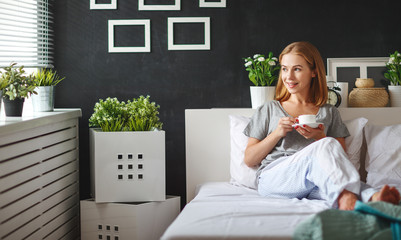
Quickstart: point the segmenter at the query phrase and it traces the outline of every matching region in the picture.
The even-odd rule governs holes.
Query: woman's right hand
[[[296,124],[296,118],[290,117],[284,117],[280,119],[279,120],[278,125],[276,129],[274,130],[278,136],[282,138],[286,136],[287,133],[293,130],[293,129],[292,125]]]

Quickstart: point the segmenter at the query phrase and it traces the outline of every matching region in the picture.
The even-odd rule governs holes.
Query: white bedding
[[[235,186],[227,182],[211,182],[201,185],[198,189],[198,194],[183,210],[172,225],[167,229],[161,239],[166,240],[189,239],[290,239],[294,230],[298,223],[315,213],[330,208],[326,202],[319,200],[278,199],[264,198],[259,196],[256,190],[243,187]]]
[[[166,231],[162,237],[163,240],[192,239],[291,239],[293,231],[299,223],[313,214],[329,208],[328,204],[321,200],[293,199],[270,199],[260,197],[254,189],[232,185],[229,182],[233,177],[230,171],[231,164],[230,127],[229,115],[249,117],[253,114],[254,109],[187,109],[185,113],[186,149],[186,166],[187,204],[181,213]],[[393,163],[393,156],[398,159],[397,163],[401,162],[399,142],[400,132],[393,129],[401,129],[401,108],[339,108],[343,120],[352,122],[356,119],[362,117],[368,119],[368,123],[372,128],[366,133],[375,132],[377,136],[378,126],[387,126],[384,130],[392,132],[391,136],[378,139],[379,144],[371,139],[364,138],[363,127],[357,128],[351,126],[352,131],[358,129],[351,144],[355,143],[357,162],[357,166],[361,166],[361,172],[365,172],[365,165],[369,167],[379,154],[375,153],[375,149],[385,149],[393,143],[398,143],[397,147],[392,147],[391,158],[379,160],[385,162],[390,161],[397,166],[401,165]],[[392,172],[397,173],[390,175],[386,172],[379,176],[400,176],[400,169],[392,167]],[[366,146],[373,145],[366,152]],[[365,139],[367,144],[361,146]],[[201,187],[196,189],[199,183]]]

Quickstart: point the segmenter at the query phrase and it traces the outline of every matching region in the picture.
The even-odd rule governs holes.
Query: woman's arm
[[[247,166],[252,167],[258,166],[261,162],[273,149],[281,138],[283,138],[289,132],[293,130],[292,126],[295,122],[295,118],[285,117],[280,119],[277,128],[270,134],[262,140],[250,137],[248,141],[248,144],[245,150],[244,162]]]
[[[249,138],[247,147],[246,147],[244,159],[245,164],[249,167],[254,167],[258,166],[265,157],[272,151],[274,147],[281,138],[282,137],[276,138],[278,137],[273,134],[271,134],[261,141],[255,138]]]

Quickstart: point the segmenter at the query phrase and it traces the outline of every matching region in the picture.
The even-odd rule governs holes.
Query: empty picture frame
[[[96,3],[96,0],[90,0],[90,9],[93,10],[110,9],[117,9],[117,0],[111,0],[110,3]]]
[[[141,10],[160,11],[164,11],[162,10],[171,11],[179,11],[181,7],[181,0],[175,0],[175,3],[172,5],[154,5],[156,4],[151,5],[147,5],[145,4],[145,0],[138,0],[138,10],[143,11]]]
[[[203,7],[220,8],[225,8],[226,6],[226,0],[220,0],[220,2],[205,2],[205,0],[199,0],[199,7]]]
[[[151,47],[150,34],[150,20],[148,19],[127,19],[125,20],[108,20],[108,52],[111,53],[117,53],[138,52],[150,52]],[[143,25],[144,27],[144,34],[145,46],[132,46],[116,47],[114,41],[114,28],[115,26],[119,26],[122,25]]]
[[[168,50],[210,50],[210,17],[171,17],[169,18],[168,19]],[[202,44],[174,44],[174,24],[177,23],[203,23],[204,25],[204,43]]]
[[[337,81],[337,68],[350,67],[359,67],[360,71],[360,78],[367,78],[368,67],[382,67],[387,65],[385,64],[389,61],[389,57],[367,57],[365,58],[327,58],[327,75],[332,77],[331,81]]]

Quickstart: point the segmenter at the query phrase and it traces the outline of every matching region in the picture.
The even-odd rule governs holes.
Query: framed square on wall
[[[359,68],[359,77],[362,78],[367,78],[368,73],[367,75],[368,69],[370,67],[385,67],[389,59],[388,57],[365,57],[361,58],[327,58],[327,75],[332,77],[332,80],[337,82],[337,68],[348,68],[355,67]]]
[[[117,53],[140,52],[150,52],[151,50],[150,31],[150,20],[148,19],[139,19],[141,20],[133,19],[129,19],[125,20],[108,20],[108,52],[111,53]],[[115,46],[114,27],[116,26],[120,26],[122,25],[143,25],[144,27],[144,38],[145,42],[144,46],[123,46],[119,47]]]
[[[117,0],[110,0],[110,3],[96,3],[96,0],[90,0],[90,9],[93,10],[110,9],[117,9]]]
[[[226,0],[222,0],[218,1],[208,2],[204,0],[199,0],[199,7],[209,7],[214,8],[212,7],[217,8],[225,8],[226,6]]]
[[[168,50],[210,50],[210,17],[171,17],[169,18],[168,19]],[[175,44],[174,41],[174,24],[176,23],[203,23],[204,25],[204,43],[202,44]]]
[[[179,11],[181,7],[181,0],[175,0],[175,3],[172,5],[165,5],[167,4],[157,5],[154,4],[150,5],[146,5],[145,2],[147,0],[138,0],[138,10],[142,11],[143,10],[148,10],[153,11],[151,10],[160,11],[164,11],[162,10],[171,11]]]

